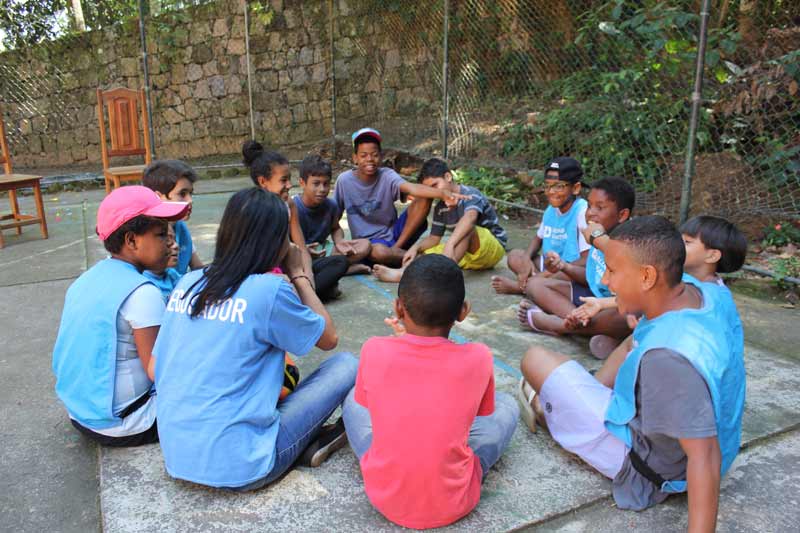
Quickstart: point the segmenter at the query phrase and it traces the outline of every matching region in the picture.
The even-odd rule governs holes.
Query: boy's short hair
[[[126,233],[131,232],[137,235],[143,235],[153,227],[166,226],[168,222],[166,219],[153,217],[144,215],[139,215],[124,223],[107,237],[103,242],[104,247],[108,252],[113,254],[121,251],[124,244]]]
[[[437,158],[430,158],[423,163],[418,175],[418,182],[421,183],[427,178],[439,178],[444,177],[446,173],[450,172],[449,166],[444,160]]]
[[[622,177],[613,176],[600,179],[591,185],[591,189],[598,189],[604,191],[609,198],[616,204],[618,210],[627,209],[632,213],[635,203],[635,191],[632,185]]]
[[[420,326],[433,327],[451,327],[459,317],[465,298],[465,288],[463,274],[457,263],[442,254],[428,254],[415,259],[405,270],[398,286],[398,296],[411,319]]]
[[[357,153],[359,145],[366,143],[373,143],[378,145],[379,152],[381,148],[382,137],[378,131],[372,128],[362,128],[352,134],[353,154]]]
[[[611,239],[624,242],[632,248],[637,261],[643,265],[653,265],[658,271],[664,273],[668,286],[673,287],[681,281],[686,254],[685,246],[681,234],[672,222],[662,216],[642,216],[630,220],[623,224],[618,225],[610,234]]]
[[[198,177],[194,170],[187,164],[182,161],[176,160],[156,160],[146,167],[143,173],[142,184],[151,189],[167,196],[181,178],[185,178],[192,183],[197,182]]]
[[[739,270],[745,262],[748,244],[745,236],[734,224],[722,218],[705,215],[699,215],[685,222],[679,229],[681,233],[700,240],[706,248],[719,250],[721,254],[716,270],[719,273],[730,273]]]
[[[321,176],[330,179],[332,178],[332,167],[328,162],[319,155],[314,154],[305,157],[302,161],[299,168],[300,179],[306,181],[309,176]]]

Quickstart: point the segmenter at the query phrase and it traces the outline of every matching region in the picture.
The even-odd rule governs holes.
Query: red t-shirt
[[[487,416],[494,412],[494,379],[492,354],[484,344],[456,344],[443,337],[423,337],[406,334],[400,337],[374,337],[363,345],[355,388],[355,400],[369,410],[373,429],[371,446],[360,461],[366,493],[373,505],[388,519],[402,526],[419,529],[432,528],[447,525],[468,514],[477,504],[480,498],[482,469],[478,458],[467,445],[469,432],[476,416]]]

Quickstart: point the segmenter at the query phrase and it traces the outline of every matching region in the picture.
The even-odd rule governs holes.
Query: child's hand
[[[599,299],[594,297],[579,297],[583,304],[571,312],[570,314],[574,313],[576,317],[586,320],[587,325],[589,320],[597,315],[603,308],[600,304]]]
[[[418,255],[418,249],[416,246],[412,246],[409,250],[406,251],[403,257],[402,262],[402,267],[404,267],[411,263]]]
[[[397,317],[384,318],[384,323],[392,328],[395,336],[400,336],[406,333],[406,330],[404,326]]]
[[[340,240],[339,242],[335,243],[335,247],[338,252],[346,256],[350,256],[355,254],[356,252],[354,247],[352,241]]]
[[[605,228],[600,224],[596,222],[588,222],[587,227],[583,228],[581,231],[587,243],[589,242],[591,234],[596,230],[599,230],[605,232]]]
[[[561,259],[559,254],[554,251],[549,251],[545,256],[544,265],[547,271],[554,274],[562,270],[565,266],[565,262]]]
[[[446,206],[451,208],[457,206],[458,202],[462,200],[466,200],[471,198],[471,195],[463,195],[459,193],[454,193],[450,191],[446,190],[442,190],[442,198]]]
[[[318,258],[326,256],[326,251],[318,241],[313,243],[307,244],[307,248],[312,258]]]
[[[529,280],[532,275],[532,266],[523,267],[521,271],[517,275],[519,286],[522,292],[524,293],[526,289],[527,284]]]

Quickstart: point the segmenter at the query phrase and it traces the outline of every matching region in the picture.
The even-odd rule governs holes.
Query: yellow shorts
[[[502,245],[492,233],[487,229],[477,225],[475,228],[479,238],[479,249],[474,253],[467,252],[459,262],[459,268],[466,270],[484,270],[491,269],[505,256],[505,250]],[[442,253],[444,249],[444,243],[441,243],[431,248],[424,251],[425,254]]]

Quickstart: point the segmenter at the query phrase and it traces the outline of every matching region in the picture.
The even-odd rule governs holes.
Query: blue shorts
[[[580,307],[583,303],[580,299],[580,297],[594,297],[594,295],[589,287],[580,284],[573,281],[571,283],[571,298],[572,302],[576,307]]]
[[[394,246],[402,233],[404,229],[407,219],[407,211],[404,211],[397,219],[392,229],[392,240],[380,239],[370,239],[371,244],[381,244],[390,248]],[[427,220],[425,220],[414,234],[410,238],[406,244],[405,249],[410,248],[424,234],[428,227]]]

